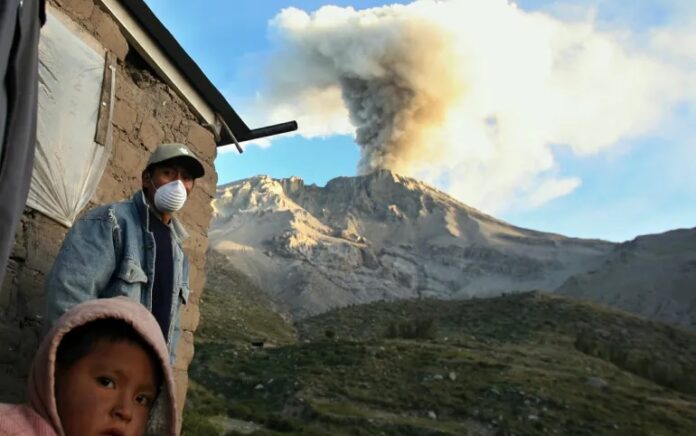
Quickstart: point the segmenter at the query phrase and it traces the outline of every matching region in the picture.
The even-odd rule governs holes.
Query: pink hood
[[[128,323],[152,346],[160,360],[164,376],[164,384],[158,402],[164,401],[163,407],[165,418],[163,435],[175,435],[178,417],[174,396],[173,372],[169,364],[169,356],[166,344],[157,321],[144,306],[125,297],[90,300],[74,307],[59,318],[44,339],[34,359],[28,383],[28,394],[30,410],[26,406],[0,407],[0,430],[12,430],[3,427],[4,417],[12,416],[17,423],[23,420],[28,424],[34,423],[30,430],[25,427],[24,431],[10,434],[64,435],[58,414],[54,393],[56,353],[63,336],[75,328],[95,320],[109,318],[119,319]],[[36,413],[52,427],[53,433],[36,423]]]

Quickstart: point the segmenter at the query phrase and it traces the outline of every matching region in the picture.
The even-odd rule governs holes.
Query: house
[[[217,147],[228,144],[239,146],[239,142],[290,131],[298,128],[294,122],[254,129],[248,127],[142,0],[51,0],[47,6],[48,20],[42,31],[40,49],[40,87],[37,150],[29,199],[17,233],[6,278],[0,289],[0,402],[22,401],[27,373],[43,329],[44,281],[68,229],[80,213],[96,205],[124,199],[140,187],[141,172],[151,151],[162,142],[184,142],[204,161],[206,176],[198,181],[186,206],[178,215],[191,235],[184,247],[191,260],[191,291],[182,318],[182,336],[177,352],[178,358],[175,366],[178,403],[183,407],[188,380],[187,369],[193,355],[193,336],[199,320],[198,302],[205,283],[205,255],[208,244],[207,231],[212,215],[211,201],[215,193],[217,177],[214,166]]]

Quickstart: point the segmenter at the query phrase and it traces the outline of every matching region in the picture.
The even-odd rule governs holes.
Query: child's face
[[[65,371],[56,375],[55,394],[59,416],[64,430],[67,436],[93,436],[100,435],[141,436],[145,431],[152,405],[157,393],[155,368],[148,354],[138,345],[126,341],[112,342],[103,340],[96,343],[91,351]]]

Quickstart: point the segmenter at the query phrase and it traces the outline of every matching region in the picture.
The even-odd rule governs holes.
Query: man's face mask
[[[154,196],[155,207],[161,212],[166,213],[173,213],[181,209],[187,200],[187,193],[184,185],[181,180],[176,180],[165,184],[156,189]]]

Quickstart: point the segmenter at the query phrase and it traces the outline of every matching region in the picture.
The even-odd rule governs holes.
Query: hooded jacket
[[[116,319],[124,321],[133,327],[153,349],[158,357],[164,377],[162,388],[157,401],[162,414],[162,428],[156,433],[165,436],[171,436],[176,434],[178,418],[174,394],[173,372],[169,363],[168,350],[158,323],[150,312],[143,306],[125,297],[91,300],[75,306],[58,319],[43,341],[34,358],[28,382],[28,405],[12,405],[0,404],[0,435],[5,436],[64,436],[55,398],[55,366],[57,349],[63,337],[70,331],[84,324],[101,319]],[[158,409],[157,403],[151,415]]]

